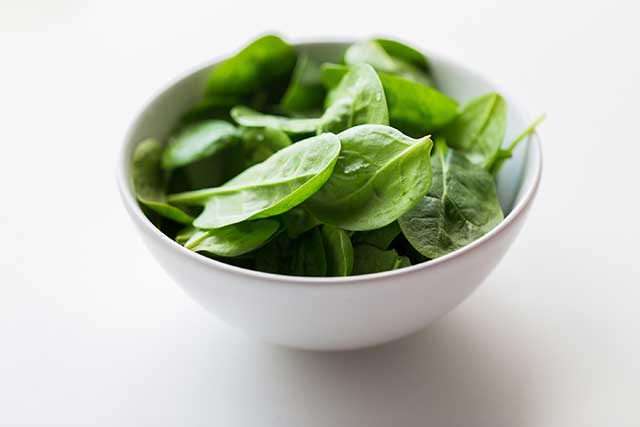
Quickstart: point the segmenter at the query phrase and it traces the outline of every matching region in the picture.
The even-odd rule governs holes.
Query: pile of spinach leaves
[[[484,235],[504,219],[496,193],[495,176],[519,142],[534,131],[536,123],[503,149],[507,109],[505,101],[497,92],[480,96],[461,108],[453,99],[438,91],[427,58],[416,49],[394,40],[374,39],[357,42],[346,49],[342,64],[324,63],[301,53],[277,36],[264,35],[213,69],[201,101],[185,114],[166,144],[151,138],[138,143],[133,156],[132,175],[135,194],[146,215],[158,228],[189,250],[230,264],[269,273],[305,276],[344,276],[393,270],[437,258],[462,247]]]

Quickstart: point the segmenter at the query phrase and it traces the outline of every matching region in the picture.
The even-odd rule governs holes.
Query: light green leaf
[[[486,169],[490,169],[503,142],[506,126],[507,106],[505,101],[498,93],[490,93],[474,99],[465,106],[457,117],[443,132],[449,146],[464,154],[471,162],[480,165]]]
[[[218,228],[251,219],[263,218],[277,215],[287,211],[300,204],[318,190],[330,176],[337,160],[340,149],[340,142],[334,134],[323,134],[296,143],[279,151],[263,162],[251,167],[222,186],[169,196],[170,202],[188,205],[204,205],[205,209],[194,221],[194,226],[205,229]]]
[[[350,67],[348,72],[344,76],[338,86],[329,95],[330,103],[322,118],[319,129],[320,132],[324,131],[337,133],[359,124],[379,124],[388,125],[389,121],[387,106],[383,89],[377,74],[369,64],[358,64]]]
[[[308,112],[322,109],[326,91],[322,83],[321,78],[320,64],[307,55],[303,55],[298,58],[292,79],[281,101],[281,105],[284,110],[290,112]]]
[[[200,252],[223,257],[236,257],[250,252],[259,248],[268,242],[278,230],[280,226],[279,222],[271,219],[262,219],[264,220],[249,221],[236,224],[213,230],[200,230],[194,233],[184,244],[185,247],[195,252]]]
[[[292,135],[315,133],[321,119],[311,118],[292,118],[261,113],[244,106],[236,106],[231,111],[231,117],[239,124],[246,127],[250,127],[271,128],[279,130]]]
[[[413,139],[392,128],[381,125],[361,125],[349,129],[337,135],[343,147],[332,176],[322,188],[305,203],[305,208],[322,222],[351,231],[373,230],[388,225],[406,212],[428,192],[431,180],[431,171],[429,158],[432,142],[428,137]]]

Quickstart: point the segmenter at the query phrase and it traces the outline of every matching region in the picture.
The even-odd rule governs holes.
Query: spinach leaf
[[[388,225],[406,212],[428,192],[431,181],[431,170],[429,158],[432,143],[429,137],[413,139],[392,128],[381,125],[361,125],[349,129],[339,134],[342,150],[332,175],[323,187],[305,203],[305,208],[322,222],[353,231],[373,230]]]
[[[321,223],[306,210],[302,206],[298,206],[282,214],[278,217],[284,226],[287,234],[290,238],[295,238],[307,231],[321,224]]]
[[[263,218],[277,215],[287,211],[298,205],[315,193],[329,178],[335,166],[340,150],[340,141],[334,134],[322,134],[296,143],[277,152],[266,160],[246,170],[222,186],[213,188],[177,194],[169,196],[170,202],[187,205],[205,205],[204,211],[194,220],[194,226],[205,229],[218,228],[247,220]]]
[[[305,54],[299,57],[294,70],[292,79],[281,101],[281,105],[284,110],[288,112],[297,113],[314,111],[322,109],[326,91],[322,83],[321,78],[320,64]]]
[[[311,134],[315,132],[321,120],[314,118],[292,118],[261,113],[244,106],[237,106],[232,109],[230,114],[237,123],[246,127],[266,127],[276,129],[292,135],[303,134]]]
[[[163,168],[169,170],[180,167],[212,155],[237,141],[237,131],[235,127],[227,122],[219,120],[207,120],[190,124],[183,128],[174,136],[169,140],[169,144],[165,150],[162,160],[162,164]]]
[[[249,221],[236,224],[213,230],[201,230],[194,232],[184,244],[185,248],[189,249],[195,252],[202,252],[213,255],[225,257],[236,257],[250,252],[257,249],[267,243],[278,230],[280,226],[279,222],[271,219],[262,219],[264,220]]]
[[[322,230],[323,241],[326,255],[327,269],[327,275],[332,276],[348,276],[351,272],[353,268],[353,248],[348,234],[344,230],[328,225],[323,225]]]
[[[462,247],[484,235],[502,221],[503,215],[497,196],[493,178],[484,168],[469,161],[466,157],[447,147],[443,139],[436,140],[436,149],[432,158],[433,184],[427,195],[412,209],[398,220],[404,235],[414,248],[428,258],[434,259]]]
[[[444,132],[448,145],[462,153],[472,162],[489,170],[495,159],[502,143],[506,127],[507,106],[505,101],[498,93],[490,93],[474,99],[464,106],[457,118],[450,124]]]
[[[220,95],[245,97],[252,97],[261,92],[268,92],[276,96],[280,96],[289,80],[297,59],[297,53],[293,47],[275,35],[266,35],[254,41],[232,57],[221,63],[211,72],[207,84],[206,95]]]
[[[180,120],[180,125],[186,125],[195,122],[208,119],[217,119],[228,120],[230,119],[229,112],[232,107],[245,103],[247,101],[241,97],[236,96],[214,95],[204,95],[206,96],[196,103],[193,107],[183,114]]]
[[[357,232],[351,237],[354,244],[365,243],[376,247],[383,250],[388,248],[396,237],[402,232],[397,221],[394,221],[386,226],[374,230]]]
[[[354,246],[354,258],[353,275],[357,275],[374,273],[392,270],[410,266],[412,262],[406,257],[400,256],[395,249],[387,250],[382,250],[374,246],[366,244],[359,244]]]
[[[365,63],[369,64],[374,67],[377,71],[402,77],[408,80],[427,86],[433,86],[432,81],[427,73],[414,65],[399,58],[390,55],[382,46],[379,42],[373,40],[357,42],[350,46],[345,53],[345,63],[349,65]],[[389,47],[389,42],[385,44]],[[408,53],[403,50],[403,54]]]
[[[383,48],[389,55],[406,63],[411,64],[415,67],[429,74],[430,67],[427,59],[424,54],[412,47],[401,42],[389,39],[381,38],[372,39]]]
[[[500,149],[492,166],[490,170],[491,174],[495,177],[498,173],[504,164],[508,159],[512,157],[513,151],[518,145],[523,140],[534,132],[535,132],[537,126],[546,118],[544,114],[539,117],[532,123],[505,149]]]
[[[157,140],[151,139],[146,139],[137,145],[133,154],[132,169],[132,176],[134,191],[139,202],[143,205],[162,216],[183,224],[190,224],[194,219],[188,214],[174,206],[168,205],[165,190],[165,179],[161,165],[163,147]]]
[[[277,274],[292,274],[291,270],[291,266],[293,258],[293,254],[295,249],[294,240],[290,239],[286,234],[279,234],[263,247],[256,251],[255,264],[256,270],[268,273]]]
[[[381,124],[388,125],[389,121],[387,106],[383,89],[379,79],[373,68],[367,64],[358,64],[350,67],[339,84],[329,95],[330,103],[321,120],[319,132],[325,131],[336,133],[360,124]]]
[[[295,243],[291,268],[291,274],[298,276],[310,276],[323,277],[327,275],[327,263],[322,235],[318,227],[316,227],[300,236]]]
[[[242,128],[240,131],[241,144],[243,152],[244,164],[243,170],[267,159],[276,152],[291,145],[291,140],[286,133],[276,129],[268,128]]]
[[[378,72],[379,77],[383,87],[388,107],[390,125],[412,137],[418,137],[435,131],[442,128],[454,120],[458,114],[456,102],[440,92],[427,86],[400,77]],[[346,66],[335,64],[322,64],[322,81],[329,90],[335,87],[348,70]]]

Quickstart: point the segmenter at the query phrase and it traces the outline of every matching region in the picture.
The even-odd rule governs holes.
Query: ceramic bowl
[[[199,68],[174,82],[150,100],[133,122],[124,141],[117,167],[118,182],[124,205],[150,252],[179,286],[205,309],[222,321],[251,336],[264,341],[297,348],[319,350],[346,350],[381,344],[418,331],[457,306],[481,284],[502,258],[522,228],[537,191],[541,173],[541,148],[537,135],[533,135],[521,144],[498,176],[498,192],[506,217],[495,229],[476,241],[450,254],[429,262],[394,271],[343,278],[311,278],[276,275],[247,270],[216,261],[187,250],[162,233],[144,216],[133,195],[130,176],[131,155],[136,143],[147,137],[165,138],[180,116],[202,96],[207,75],[215,66],[215,62]],[[506,139],[510,140],[528,125],[530,119],[512,98],[474,71],[434,53],[427,52],[435,78],[441,90],[463,104],[471,98],[495,90],[504,95],[508,104],[508,126]],[[335,42],[299,43],[297,48],[319,59],[336,62],[348,44]]]

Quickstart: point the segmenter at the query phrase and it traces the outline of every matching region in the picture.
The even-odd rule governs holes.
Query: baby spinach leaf
[[[372,230],[388,225],[406,212],[428,192],[431,181],[431,170],[429,158],[432,143],[428,136],[418,140],[410,138],[395,129],[381,125],[361,125],[349,129],[339,134],[342,150],[332,175],[325,185],[305,203],[305,208],[322,222],[353,231]]]
[[[192,234],[184,244],[185,248],[189,249],[195,252],[202,252],[213,255],[225,257],[236,257],[250,252],[259,248],[269,241],[278,230],[280,226],[279,222],[271,219],[263,219],[265,220],[249,221],[240,223],[213,230],[199,230]]]
[[[286,133],[276,129],[268,128],[243,128],[239,131],[245,164],[243,170],[267,159],[276,152],[291,145],[291,140]]]
[[[436,148],[432,159],[433,183],[427,195],[398,220],[404,235],[414,248],[428,258],[434,259],[462,247],[484,235],[502,221],[503,215],[497,196],[493,177],[484,168],[471,162],[463,155],[447,147],[443,139],[436,140]]]
[[[503,140],[506,127],[507,106],[505,101],[498,93],[490,93],[474,99],[464,106],[460,113],[444,132],[448,145],[465,155],[470,161],[487,169],[491,168]]]
[[[354,258],[353,275],[357,275],[374,273],[392,270],[410,266],[412,262],[406,257],[400,256],[395,249],[387,250],[382,250],[374,246],[366,244],[359,244],[354,246]]]
[[[194,226],[205,229],[218,228],[247,220],[274,216],[287,211],[298,205],[315,193],[330,177],[340,152],[340,142],[334,134],[322,134],[296,143],[277,152],[266,160],[246,170],[222,186],[169,196],[169,200],[175,203],[187,205],[205,205],[204,211],[194,220]]]
[[[183,128],[174,136],[169,141],[169,143],[163,154],[162,163],[163,168],[169,170],[180,167],[212,155],[237,141],[237,130],[233,125],[227,122],[219,120],[208,120],[190,124]]]
[[[168,205],[165,192],[165,179],[161,165],[163,146],[156,140],[152,139],[148,139],[141,142],[137,145],[133,154],[132,171],[132,176],[134,191],[139,202],[143,205],[161,215],[174,221],[185,224],[190,224],[193,220],[191,216],[174,206]]]
[[[281,101],[281,105],[284,110],[290,112],[308,112],[322,109],[326,91],[322,83],[321,78],[320,64],[305,54],[299,57],[294,70],[292,79]]]
[[[316,227],[300,236],[295,243],[295,248],[293,255],[291,270],[291,275],[302,276],[310,276],[323,277],[327,275],[327,263],[322,235],[318,227]]]
[[[293,47],[275,35],[266,35],[254,41],[232,57],[216,66],[209,77],[207,85],[207,94],[246,97],[253,97],[259,92],[270,92],[278,96],[285,89],[296,62],[297,54]]]
[[[237,123],[243,126],[248,127],[273,128],[292,135],[301,134],[310,134],[315,132],[321,120],[314,118],[292,118],[261,113],[244,106],[237,106],[232,109],[230,114]]]
[[[384,91],[388,107],[390,125],[411,136],[418,137],[435,131],[442,128],[454,120],[458,114],[456,101],[434,89],[418,83],[400,77],[378,72]],[[335,87],[348,70],[346,66],[335,64],[322,64],[322,81],[329,90]]]
[[[452,99],[432,88],[400,77],[381,74],[381,81],[384,88],[389,110],[390,125],[410,135],[415,137],[433,132],[445,126],[457,117],[457,103]]]
[[[395,40],[380,38],[372,39],[383,48],[389,55],[406,63],[412,64],[415,67],[429,74],[430,67],[427,59],[424,54],[412,47],[404,43]]]
[[[326,255],[327,267],[327,276],[346,276],[350,275],[353,268],[353,248],[348,234],[344,230],[328,225],[323,225],[322,230],[323,241]]]
[[[236,96],[214,95],[207,95],[199,101],[181,117],[180,122],[181,125],[185,125],[190,123],[208,119],[217,119],[228,120],[230,119],[229,112],[232,107],[245,103],[247,101],[241,97]]]
[[[356,232],[352,237],[353,244],[365,243],[376,247],[383,250],[389,248],[392,242],[401,232],[400,226],[397,221],[393,221],[393,222],[384,227],[368,231]]]
[[[291,238],[295,238],[318,225],[321,223],[300,205],[282,214],[278,217],[285,227],[287,235]]]
[[[538,125],[546,118],[544,114],[539,117],[530,125],[505,149],[500,149],[492,166],[490,172],[495,177],[498,173],[504,164],[508,159],[512,157],[513,151],[518,145],[522,141],[527,137],[533,133]]]
[[[386,101],[383,89],[379,79],[373,68],[367,64],[358,64],[350,67],[339,84],[329,95],[330,103],[321,120],[319,132],[325,131],[336,133],[354,126],[362,124],[381,124],[388,125],[389,120]]]
[[[377,71],[402,77],[408,80],[428,86],[433,86],[432,81],[426,72],[409,62],[405,61],[399,57],[395,57],[389,54],[378,41],[372,40],[358,42],[350,46],[345,53],[345,63],[349,65],[365,63],[369,64],[374,67]],[[396,53],[399,49],[399,44],[395,44],[394,46]],[[401,54],[407,55],[406,48]],[[393,45],[387,41],[385,44],[388,46]]]
[[[261,248],[256,251],[255,264],[255,268],[259,271],[275,274],[291,274],[291,266],[293,258],[293,254],[295,249],[294,244],[294,240],[290,239],[286,234],[282,233],[275,236],[271,241]]]

